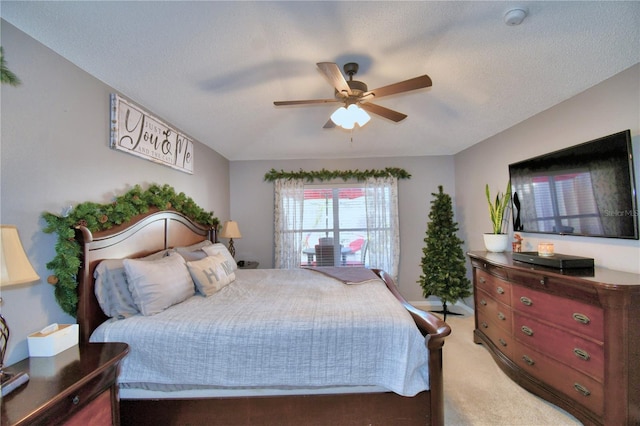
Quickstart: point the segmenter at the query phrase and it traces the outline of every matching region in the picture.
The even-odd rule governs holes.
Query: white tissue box
[[[28,336],[29,357],[46,357],[53,356],[73,346],[78,344],[79,334],[79,328],[78,324],[60,324],[57,330],[50,333],[43,334],[42,332],[37,332],[33,333]]]

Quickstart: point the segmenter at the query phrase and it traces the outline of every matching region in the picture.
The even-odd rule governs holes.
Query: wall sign
[[[111,129],[110,148],[119,150],[192,174],[194,165],[193,141],[187,136],[161,121],[140,107],[116,94],[111,94]]]

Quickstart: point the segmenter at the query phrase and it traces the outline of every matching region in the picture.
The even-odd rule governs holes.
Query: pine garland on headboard
[[[58,240],[55,247],[56,255],[53,260],[47,263],[46,267],[55,272],[46,279],[51,284],[55,286],[55,296],[58,303],[65,312],[75,317],[77,304],[77,276],[81,263],[81,248],[79,243],[75,238],[75,228],[80,225],[86,226],[90,231],[94,232],[106,230],[130,220],[136,215],[147,213],[151,207],[163,210],[171,209],[181,213],[198,223],[218,228],[220,220],[214,216],[213,212],[208,212],[201,208],[189,197],[182,193],[176,193],[174,189],[168,185],[161,186],[154,184],[144,191],[138,184],[134,186],[130,191],[116,198],[111,203],[101,204],[90,202],[84,202],[67,211],[61,216],[46,212],[41,215],[46,222],[45,233],[58,233]]]

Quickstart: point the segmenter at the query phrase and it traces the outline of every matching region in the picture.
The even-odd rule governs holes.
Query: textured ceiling
[[[454,154],[504,130],[640,62],[640,2],[459,2],[362,2],[296,2],[134,1],[14,2],[2,0],[0,10],[2,18],[142,106],[231,160],[370,157]],[[364,128],[353,131],[321,128],[337,105],[274,107],[274,100],[332,98],[333,90],[314,64],[321,62],[359,62],[360,70],[355,78],[374,88],[428,73],[433,81],[433,87],[380,99],[376,103],[409,115],[399,124],[375,116]],[[527,8],[528,16],[520,26],[505,25],[504,12],[515,6]]]

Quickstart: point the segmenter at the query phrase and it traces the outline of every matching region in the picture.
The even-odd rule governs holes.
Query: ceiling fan
[[[344,107],[337,110],[323,127],[330,128],[340,125],[346,128],[354,128],[354,120],[350,122],[351,127],[340,124],[341,120],[336,114],[345,113],[347,108],[354,105],[350,110],[358,111],[357,107],[396,122],[402,121],[407,115],[370,102],[372,100],[387,96],[432,86],[432,81],[428,75],[424,75],[368,91],[367,85],[360,81],[353,80],[353,76],[358,72],[359,64],[351,62],[343,66],[345,74],[349,76],[348,82],[344,77],[336,63],[328,62],[321,62],[316,64],[320,70],[328,79],[335,89],[335,97],[331,99],[324,99],[281,101],[275,101],[274,105],[278,106],[293,105],[304,105],[326,103],[343,103]],[[361,127],[368,119],[361,121],[355,120]],[[363,114],[368,117],[367,113]]]

